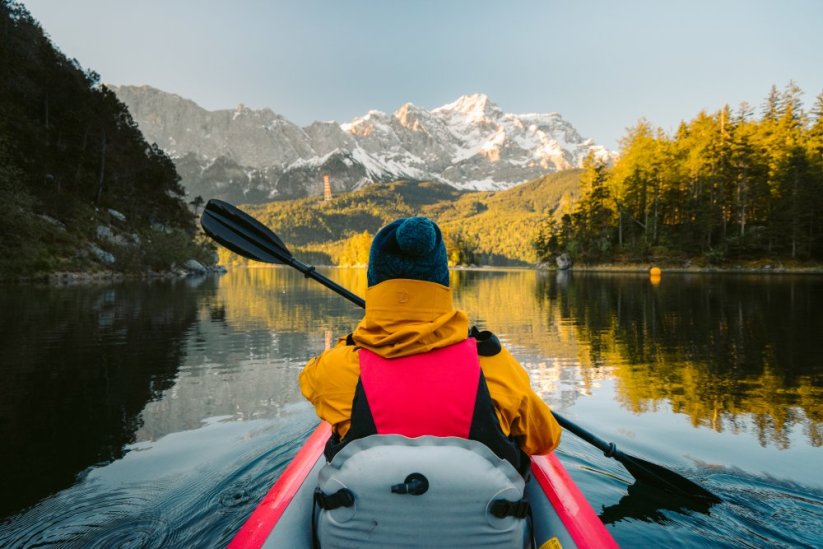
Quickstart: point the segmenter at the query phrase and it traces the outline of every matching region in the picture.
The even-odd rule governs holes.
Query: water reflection
[[[316,284],[310,284],[292,269],[239,269],[221,278],[219,290],[203,304],[185,346],[186,358],[173,385],[159,398],[147,405],[142,414],[142,425],[137,434],[137,441],[157,440],[167,434],[200,427],[204,418],[221,417],[237,421],[278,416],[286,404],[302,401],[297,380],[300,369],[310,357],[324,348],[332,334],[346,335],[362,311]]]
[[[817,313],[823,304],[823,282],[820,277],[799,276],[767,279],[761,276],[709,276],[669,275],[658,285],[652,285],[645,276],[575,275],[572,283],[541,276],[536,287],[536,295],[546,303],[549,311],[559,311],[562,318],[574,323],[575,338],[586,348],[580,359],[591,367],[611,365],[610,373],[617,381],[617,398],[633,412],[654,411],[665,401],[675,412],[688,415],[694,426],[707,426],[717,431],[754,432],[761,444],[788,448],[792,429],[800,428],[812,446],[820,446],[823,438],[823,364],[819,357],[819,340],[823,330],[823,316]]]
[[[4,446],[0,456],[8,493],[0,517],[39,503],[1,523],[0,546],[34,546],[50,543],[77,546],[136,545],[223,546],[288,462],[317,419],[299,393],[297,375],[307,359],[350,331],[363,314],[361,309],[289,268],[237,269],[218,279],[202,279],[199,286],[183,282],[80,288],[3,288],[0,294],[0,433]],[[678,503],[658,501],[634,487],[622,467],[572,436],[565,436],[558,453],[581,489],[624,544],[744,544],[749,534],[782,543],[782,523],[798,521],[792,540],[802,543],[816,534],[793,515],[799,508],[805,524],[819,524],[818,460],[821,437],[821,362],[817,357],[823,317],[813,314],[823,306],[823,279],[811,277],[697,277],[664,275],[656,286],[644,276],[562,274],[515,271],[454,271],[451,281],[457,303],[480,328],[493,330],[528,370],[535,388],[566,416],[636,455],[674,468],[720,494],[726,502],[707,515],[681,512]],[[364,269],[327,269],[323,273],[360,295],[366,294]]]
[[[668,275],[655,285],[645,275],[558,273],[511,271],[453,271],[451,281],[457,305],[467,311],[473,324],[495,331],[529,370],[534,386],[550,403],[570,408],[580,396],[591,395],[606,380],[615,379],[616,399],[635,413],[656,411],[664,401],[674,412],[687,415],[694,426],[705,426],[719,432],[753,432],[763,446],[789,447],[791,430],[800,428],[813,447],[823,443],[823,363],[817,357],[817,340],[823,332],[823,316],[814,314],[823,304],[823,278],[810,276],[769,277],[746,275]],[[231,274],[221,289],[220,308],[226,323],[245,325],[251,331],[244,352],[269,349],[272,358],[285,355],[302,359],[323,349],[324,334],[347,335],[362,314],[358,308],[327,289],[286,268],[241,270]],[[361,269],[329,269],[324,274],[355,293],[365,295],[365,272]],[[266,339],[274,331],[283,339],[274,344]],[[260,344],[254,344],[255,330],[259,331]]]
[[[0,351],[2,355],[0,398],[0,438],[3,442],[0,465],[4,478],[4,492],[11,496],[0,499],[0,516],[13,512],[59,489],[74,484],[76,475],[90,466],[118,459],[140,426],[140,413],[146,404],[170,387],[184,357],[181,342],[196,317],[196,293],[188,284],[181,282],[123,284],[109,287],[5,287],[0,296]]]

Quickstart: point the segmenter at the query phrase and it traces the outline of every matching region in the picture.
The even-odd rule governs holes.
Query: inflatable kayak
[[[338,513],[318,522],[318,486],[345,485],[345,470],[332,468],[338,457],[329,466],[322,451],[330,434],[330,425],[321,422],[232,540],[229,547],[234,549],[267,547],[312,548],[317,542],[317,528],[337,528],[350,522],[356,526],[354,532],[343,530],[332,543],[322,542],[322,547],[369,546],[416,546],[421,531],[448,546],[508,545],[495,542],[485,543],[504,530],[513,531],[511,525],[524,524],[528,536],[523,545],[541,549],[618,547],[614,540],[554,454],[531,457],[531,469],[524,490],[528,519],[518,520],[516,513],[492,515],[487,512],[480,528],[472,530],[469,537],[455,539],[454,535],[465,535],[454,525],[445,524],[453,509],[442,509],[424,504],[427,515],[416,520],[408,510],[396,509],[401,533],[389,541],[358,542],[358,535],[371,535],[377,524],[389,524],[389,516],[362,520],[369,512],[379,513],[394,501],[399,506],[416,504],[419,509],[424,499],[405,495],[399,498],[396,493],[415,494],[409,487],[420,488],[414,474],[407,476],[404,490],[402,480],[368,509],[367,502],[338,501],[326,514]],[[383,460],[396,465],[414,451],[437,452],[453,452],[466,452],[442,444],[421,449],[414,439],[404,439],[408,442],[386,461],[387,446],[369,446],[369,441],[359,445],[367,450],[382,452]],[[370,479],[380,476],[367,462],[351,460],[353,474]],[[471,469],[472,465],[461,454],[458,468],[450,468],[449,479],[461,475],[455,469]],[[498,473],[493,463],[480,477],[473,473],[474,478],[489,478]],[[324,498],[331,501],[352,493],[345,489]],[[453,507],[469,509],[461,503],[459,494],[455,492]],[[437,485],[437,470],[425,472]],[[520,503],[494,499],[504,502],[513,509]],[[356,515],[367,528],[357,529]],[[513,480],[523,487],[522,476]],[[358,456],[368,456],[369,452],[358,451]],[[483,463],[483,455],[474,460]],[[429,541],[420,545],[432,546]],[[498,496],[506,490],[498,490]]]

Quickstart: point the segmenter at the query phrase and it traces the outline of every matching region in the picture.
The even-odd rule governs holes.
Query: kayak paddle
[[[666,468],[627,454],[617,448],[615,444],[601,439],[557,413],[552,411],[555,418],[561,426],[602,451],[606,457],[613,458],[622,464],[634,478],[647,484],[658,486],[668,491],[707,500],[713,503],[720,503],[722,500],[714,494],[682,476]]]
[[[342,287],[316,271],[314,266],[306,265],[295,258],[276,234],[253,217],[225,201],[214,199],[208,201],[201,217],[201,224],[206,234],[225,247],[241,256],[261,262],[288,265],[303,273],[305,277],[314,279],[362,308],[365,308],[365,300]]]
[[[296,269],[359,306],[365,308],[364,300],[316,271],[314,266],[306,265],[295,258],[277,235],[253,217],[232,205],[217,199],[211,199],[205,206],[201,219],[202,228],[213,239],[238,255],[261,262],[288,265]],[[667,491],[682,494],[716,503],[722,501],[717,496],[682,476],[666,468],[627,454],[617,448],[614,443],[604,441],[553,411],[554,416],[560,425],[583,440],[603,451],[604,455],[620,462],[637,481],[656,486]]]

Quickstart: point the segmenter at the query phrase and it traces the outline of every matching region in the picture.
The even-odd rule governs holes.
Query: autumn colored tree
[[[584,161],[581,177],[581,184],[580,197],[571,218],[575,227],[574,238],[590,258],[597,259],[610,253],[614,245],[614,236],[616,223],[615,204],[608,185],[608,173],[606,163],[590,152]]]
[[[533,243],[538,253],[568,251],[580,259],[592,259],[622,253],[639,259],[651,254],[669,253],[720,261],[737,258],[763,258],[803,260],[823,259],[823,121],[823,93],[808,114],[802,109],[801,90],[791,81],[782,92],[773,85],[766,99],[759,121],[746,103],[735,114],[728,105],[713,113],[702,111],[690,121],[683,121],[671,138],[645,120],[640,120],[621,141],[620,156],[612,167],[596,166],[588,158],[581,179],[581,191],[568,227],[572,236],[561,244],[562,232],[555,217],[544,221]]]
[[[372,240],[372,235],[367,231],[363,231],[355,234],[348,238],[345,242],[341,253],[338,259],[337,264],[341,266],[363,266],[368,264],[370,247]]]

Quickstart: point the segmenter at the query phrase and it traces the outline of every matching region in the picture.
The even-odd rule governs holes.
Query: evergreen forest
[[[758,116],[747,103],[735,111],[726,106],[714,113],[701,112],[689,122],[683,121],[672,137],[643,119],[622,138],[619,159],[611,166],[592,157],[586,159],[580,181],[580,197],[572,211],[544,219],[534,244],[541,259],[564,252],[583,262],[657,261],[692,262],[702,266],[735,262],[806,262],[823,260],[823,93],[818,95],[810,111],[803,110],[801,90],[791,82],[781,91],[773,85]]]
[[[98,74],[63,54],[21,4],[8,0],[0,0],[0,278],[30,277],[61,271],[82,271],[137,272],[168,269],[190,258],[208,261],[209,248],[195,242],[195,216],[186,202],[173,161],[155,145],[146,142],[124,104],[101,82]]]

